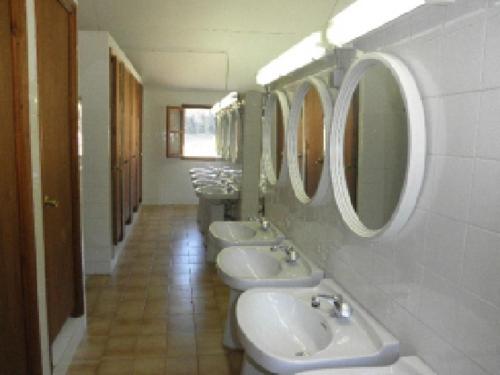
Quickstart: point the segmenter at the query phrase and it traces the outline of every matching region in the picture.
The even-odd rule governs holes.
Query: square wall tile
[[[490,232],[474,227],[469,227],[468,231],[464,261],[464,266],[462,282],[463,287],[479,296],[483,299],[500,308],[500,234]]]
[[[455,283],[459,282],[461,276],[463,264],[463,258],[465,247],[465,239],[467,227],[465,223],[456,221],[433,213],[428,215],[425,236],[424,266],[432,270],[437,274]]]
[[[470,216],[470,222],[480,227],[500,233],[500,161],[488,160],[477,160],[475,164],[474,179],[473,178],[472,194]]]
[[[495,90],[482,92],[480,99],[481,103],[479,128],[478,131],[478,136],[476,148],[476,155],[481,158],[493,159],[500,160],[500,90]],[[500,71],[497,66],[497,73],[500,77]]]

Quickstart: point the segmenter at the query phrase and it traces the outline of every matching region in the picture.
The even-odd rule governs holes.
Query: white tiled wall
[[[78,37],[79,49],[79,92],[82,102],[83,159],[82,164],[84,250],[85,270],[87,274],[105,274],[110,273],[116,260],[112,236],[111,170],[110,127],[110,83],[109,71],[110,47],[139,81],[140,77],[112,37],[105,31],[79,31]]]
[[[305,251],[320,264],[326,264],[326,270],[402,341],[402,354],[417,354],[432,366],[438,374],[453,375],[500,374],[500,1],[486,0],[458,0],[451,6],[425,6],[356,42],[356,47],[366,51],[379,50],[389,52],[403,59],[415,75],[423,97],[427,120],[428,148],[426,177],[417,208],[407,225],[395,239],[381,243],[354,238],[343,224],[331,195],[329,203],[317,208],[302,207],[295,198],[289,184],[270,192],[266,204],[267,214]]]

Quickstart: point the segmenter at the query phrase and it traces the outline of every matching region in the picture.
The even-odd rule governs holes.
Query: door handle
[[[48,195],[44,196],[44,206],[47,207],[58,207],[59,205],[59,201],[55,199],[51,199]]]
[[[324,162],[324,158],[320,158],[316,160],[315,163],[316,165],[323,164]]]

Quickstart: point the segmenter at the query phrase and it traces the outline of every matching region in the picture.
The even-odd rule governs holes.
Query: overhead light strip
[[[323,42],[322,33],[316,31],[286,51],[261,69],[258,71],[256,79],[258,84],[262,85],[266,85],[281,77],[285,76],[294,71],[310,63],[323,57],[326,53],[326,43]]]
[[[258,71],[256,80],[259,85],[266,85],[308,64],[325,56],[330,48],[343,46],[367,33],[388,23],[424,4],[445,4],[452,3],[456,0],[357,0],[332,18],[326,31],[326,41],[324,41],[322,31],[313,33],[294,46],[289,49]]]
[[[332,18],[326,33],[328,42],[336,46],[342,46],[363,35],[401,16],[426,3],[426,0],[357,0]]]
[[[235,90],[223,98],[218,102],[211,108],[211,113],[215,115],[218,112],[231,106],[238,101],[238,94]]]

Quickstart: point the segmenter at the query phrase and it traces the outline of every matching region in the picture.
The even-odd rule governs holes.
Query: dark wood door
[[[137,91],[137,82],[132,74],[130,74],[130,103],[129,101],[131,117],[131,133],[130,131],[131,138],[130,142],[131,158],[131,204],[134,212],[138,211],[138,134],[138,114]]]
[[[305,147],[306,167],[305,190],[309,197],[313,197],[317,190],[322,172],[324,160],[324,135],[323,110],[318,91],[312,87],[306,95],[304,102],[305,124]]]
[[[123,207],[122,176],[122,122],[120,93],[123,89],[123,82],[120,80],[122,65],[118,63],[116,56],[111,56],[110,61],[110,92],[111,114],[111,164],[112,186],[113,236],[113,240],[115,245],[123,239],[124,229]]]
[[[132,220],[131,188],[131,154],[130,150],[131,140],[131,124],[130,101],[130,75],[123,64],[121,64],[123,68],[123,132],[122,157],[123,163],[122,167],[123,189],[123,205],[124,221],[126,224],[130,224]]]
[[[22,271],[21,265],[22,247],[20,229],[22,225],[18,193],[19,185],[16,162],[16,132],[14,86],[14,71],[13,60],[14,56],[11,45],[11,28],[12,22],[10,1],[1,1],[0,6],[0,43],[2,50],[0,57],[0,168],[2,175],[0,182],[0,198],[2,205],[0,212],[0,334],[0,374],[28,374],[28,366],[27,339],[24,321],[25,315],[23,296]]]
[[[39,120],[41,143],[41,160],[42,194],[44,202],[44,232],[49,338],[52,343],[69,316],[83,313],[79,211],[79,180],[77,142],[76,55],[76,26],[75,9],[69,9],[58,0],[36,0],[39,107]]]
[[[138,86],[138,100],[139,120],[138,118],[139,123],[139,127],[138,132],[139,132],[138,141],[138,197],[139,205],[142,201],[142,174],[143,152],[142,146],[143,132],[143,87],[140,83]]]

